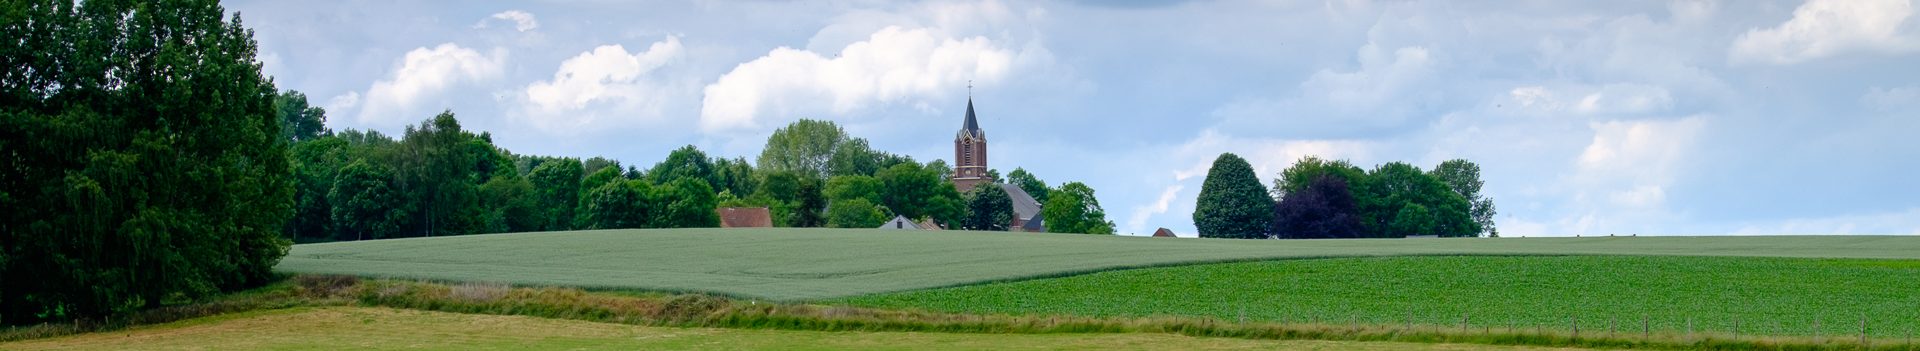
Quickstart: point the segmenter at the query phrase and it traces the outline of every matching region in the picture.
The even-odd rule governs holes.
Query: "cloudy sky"
[[[645,167],[688,143],[718,156],[754,158],[773,129],[800,118],[831,119],[881,148],[926,161],[948,157],[970,92],[991,142],[992,166],[1004,173],[1021,166],[1051,183],[1087,182],[1122,233],[1149,233],[1161,226],[1192,236],[1191,212],[1207,166],[1222,151],[1246,156],[1266,180],[1303,155],[1348,159],[1364,166],[1402,160],[1427,168],[1445,159],[1465,158],[1481,164],[1502,234],[1509,236],[1757,234],[1920,234],[1920,27],[1915,0],[1734,1],[1410,1],[1282,1],[990,2],[540,1],[229,1],[255,32],[267,70],[281,88],[303,91],[329,111],[330,127],[380,130],[391,134],[447,108],[515,153],[606,157]]]

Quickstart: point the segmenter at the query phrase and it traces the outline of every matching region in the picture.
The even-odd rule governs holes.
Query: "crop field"
[[[1404,325],[1459,330],[1464,319],[1467,332],[1546,329],[1569,333],[1576,322],[1584,333],[1640,336],[1646,329],[1674,334],[1686,332],[1732,334],[1736,323],[1745,335],[1827,336],[1846,340],[1859,336],[1863,316],[1871,337],[1900,340],[1920,327],[1920,260],[1624,256],[1549,256],[1493,257],[1425,256],[1293,260],[1196,265],[1104,272],[1077,276],[863,296],[823,302],[868,307],[921,309],[946,312],[1029,315],[1131,316],[1202,316],[1228,320]]]
[[[901,348],[970,350],[1065,349],[1215,350],[1228,349],[1298,350],[1548,350],[1532,347],[1411,343],[1293,340],[1282,341],[1192,337],[1167,334],[970,334],[890,332],[830,332],[739,329],[653,327],[529,317],[467,314],[367,307],[322,307],[256,311],[196,319],[126,330],[0,344],[4,350],[122,350],[132,348],[148,350],[267,349],[320,350],[343,349],[370,350],[390,349],[421,350],[620,350],[643,349],[737,350],[748,349],[796,350],[897,349]]]
[[[1182,239],[1056,234],[945,231],[935,232],[858,229],[777,229],[612,230],[501,234],[295,245],[275,270],[290,273],[348,274],[365,276],[684,292],[705,292],[752,299],[807,300],[1076,274],[1128,268],[1282,258],[1415,255],[1662,255],[1879,258],[1920,259],[1920,237],[1866,236],[1736,237],[1603,237],[1579,238],[1273,240]]]

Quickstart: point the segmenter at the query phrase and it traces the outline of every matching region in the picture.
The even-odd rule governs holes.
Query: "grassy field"
[[[1690,320],[1697,331],[1731,333],[1736,321],[1745,335],[1815,335],[1815,318],[1822,319],[1818,335],[1857,337],[1862,316],[1867,316],[1871,336],[1897,340],[1920,327],[1920,260],[1622,256],[1557,256],[1489,257],[1429,256],[1292,260],[1196,265],[1104,272],[1077,276],[864,296],[826,302],[885,308],[916,308],[942,312],[1029,315],[1128,316],[1180,315],[1205,316],[1226,320],[1350,323],[1398,326],[1408,323],[1458,330],[1464,316],[1470,331],[1506,330],[1510,323],[1525,331],[1537,326],[1569,333],[1575,318],[1585,333],[1617,333],[1640,336],[1643,320],[1655,331],[1684,332]]]
[[[267,310],[194,319],[127,330],[0,344],[4,350],[186,350],[221,349],[272,350],[399,349],[414,350],[590,350],[669,349],[714,350],[766,349],[789,350],[900,349],[935,350],[1046,350],[1050,349],[1153,350],[1216,350],[1239,349],[1297,350],[1549,350],[1531,347],[1416,343],[1202,338],[1165,334],[965,334],[893,332],[824,332],[742,329],[652,327],[518,316],[483,315],[365,307],[325,307]]]
[[[1869,236],[1821,237],[1651,237],[1324,240],[1309,241],[1184,239],[991,232],[932,232],[859,229],[780,229],[614,230],[504,234],[297,245],[275,270],[290,273],[321,273],[387,277],[709,293],[758,299],[806,300],[1084,273],[1136,267],[1281,258],[1412,255],[1661,255],[1885,258],[1920,259],[1920,237]]]

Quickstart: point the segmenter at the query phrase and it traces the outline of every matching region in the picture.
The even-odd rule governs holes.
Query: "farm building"
[[[1011,184],[996,184],[1006,192],[1011,200],[1015,215],[1009,227],[1014,230],[1030,232],[1045,232],[1044,219],[1041,215],[1041,205],[1030,195],[1018,186]]]
[[[897,229],[918,230],[923,229],[919,224],[912,221],[903,216],[896,215],[893,219],[878,227],[878,229]]]
[[[1167,228],[1161,227],[1152,234],[1152,237],[1178,237],[1171,230]]]
[[[721,220],[721,228],[764,228],[773,227],[769,209],[765,207],[725,207],[715,209]]]

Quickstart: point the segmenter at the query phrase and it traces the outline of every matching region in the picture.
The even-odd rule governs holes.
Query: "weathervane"
[[[972,89],[971,79],[969,79],[967,89],[968,87],[968,96],[970,100],[971,98],[971,87]]]

